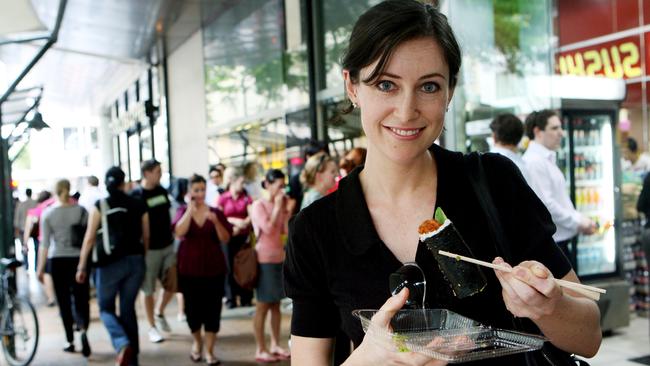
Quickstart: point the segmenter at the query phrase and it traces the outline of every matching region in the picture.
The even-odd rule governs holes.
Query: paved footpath
[[[93,352],[89,359],[85,359],[80,352],[70,354],[62,351],[65,338],[57,307],[47,307],[39,283],[34,280],[34,275],[28,277],[21,275],[19,280],[21,285],[22,293],[26,291],[25,284],[29,283],[30,297],[36,306],[40,328],[40,338],[37,353],[32,366],[49,366],[114,365],[115,355],[107,332],[99,319],[98,308],[94,299],[91,304],[91,323],[88,335]],[[177,321],[175,299],[167,309],[167,319],[172,329],[171,334],[165,334],[166,339],[163,343],[154,344],[148,341],[147,335],[148,325],[145,319],[141,300],[138,298],[137,311],[139,316],[141,353],[140,362],[141,366],[166,365],[182,366],[187,365],[201,365],[206,363],[194,363],[188,358],[192,341],[187,324]],[[238,366],[259,365],[254,360],[255,344],[252,332],[252,315],[255,308],[223,309],[221,327],[218,337],[215,354],[222,362],[223,366]],[[283,347],[287,348],[289,330],[290,316],[283,313],[281,332]],[[80,351],[79,337],[76,333],[75,346]],[[287,361],[271,364],[280,366],[291,364]],[[4,365],[4,360],[0,360],[0,365]]]

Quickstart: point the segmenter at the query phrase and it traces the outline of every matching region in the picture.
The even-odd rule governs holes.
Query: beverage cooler
[[[567,189],[577,210],[594,221],[598,227],[594,235],[578,235],[570,247],[572,264],[581,281],[607,289],[608,293],[604,295],[598,303],[602,316],[601,327],[606,331],[629,324],[629,286],[624,280],[623,272],[622,247],[620,240],[620,232],[622,220],[622,203],[620,195],[621,174],[619,150],[615,130],[618,117],[618,103],[563,100],[561,114],[565,134],[557,161],[567,180]]]
[[[570,194],[577,210],[594,221],[598,227],[594,235],[579,235],[572,247],[576,247],[576,252],[571,258],[577,262],[573,264],[579,277],[584,280],[603,277],[619,276],[617,242],[619,225],[615,225],[615,220],[621,217],[621,212],[617,208],[615,193],[619,191],[619,181],[615,178],[621,174],[615,156],[619,155],[614,151],[614,131],[616,116],[615,111],[592,111],[562,110],[562,116],[565,135],[562,148],[559,152],[557,161],[566,178]]]

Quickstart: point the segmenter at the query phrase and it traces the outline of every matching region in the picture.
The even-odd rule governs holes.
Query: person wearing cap
[[[139,200],[146,206],[151,227],[157,229],[151,231],[149,249],[145,257],[146,269],[142,290],[144,294],[144,306],[149,327],[148,334],[149,340],[153,343],[163,342],[164,338],[159,331],[170,332],[171,329],[164,315],[164,311],[176,292],[177,283],[176,268],[176,256],[173,245],[174,239],[172,232],[170,209],[171,204],[167,190],[160,185],[160,180],[162,175],[161,164],[154,159],[141,162],[142,180],[140,186],[131,192],[131,196]],[[161,283],[163,291],[155,308],[156,284],[158,279]]]
[[[76,279],[78,283],[84,283],[87,278],[87,266],[96,238],[96,234],[102,220],[101,206],[105,203],[108,209],[104,213],[108,227],[102,230],[108,232],[113,251],[106,263],[96,264],[95,276],[100,317],[109,333],[113,346],[117,353],[116,365],[123,366],[137,365],[139,348],[137,315],[135,309],[135,302],[145,275],[145,264],[144,257],[149,245],[149,218],[146,207],[138,200],[126,194],[125,173],[118,167],[111,167],[107,172],[105,178],[106,186],[109,196],[104,200],[97,202],[90,214],[77,268]],[[116,312],[116,300],[119,296],[119,316]]]

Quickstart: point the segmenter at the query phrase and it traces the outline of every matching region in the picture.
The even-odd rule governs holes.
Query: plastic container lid
[[[537,350],[541,348],[547,339],[540,336],[511,331],[492,328],[481,324],[471,319],[445,309],[406,309],[390,314],[383,314],[391,317],[389,327],[382,327],[370,321],[379,311],[362,309],[353,311],[353,315],[360,319],[364,331],[368,337],[382,346],[396,352],[417,352],[439,360],[444,360],[450,363],[466,362]]]

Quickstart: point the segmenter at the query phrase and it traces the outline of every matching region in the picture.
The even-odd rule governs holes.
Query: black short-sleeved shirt
[[[338,190],[301,211],[291,222],[284,270],[285,292],[293,301],[292,334],[305,337],[326,338],[335,337],[339,328],[348,334],[357,347],[364,337],[360,322],[350,314],[355,309],[378,309],[390,296],[388,276],[403,265],[382,242],[374,227],[359,180],[360,166],[340,181]],[[510,244],[514,265],[526,260],[536,260],[547,266],[556,278],[564,277],[572,268],[552,239],[555,227],[546,208],[524,181],[516,166],[507,159],[495,154],[484,154],[482,160],[490,190],[504,227],[506,238]],[[474,192],[464,167],[465,158],[463,154],[449,151],[435,145],[430,148],[436,161],[438,170],[437,206],[442,208],[478,259],[491,262],[497,254],[484,214]],[[428,289],[427,304],[429,308],[446,308],[485,324],[504,329],[513,329],[511,316],[505,308],[501,294],[501,286],[492,271],[484,271],[488,281],[486,291],[462,300],[456,299],[437,266],[432,254],[420,242],[415,259],[426,273]],[[481,361],[479,365],[525,364],[520,354],[512,357]],[[533,323],[529,322],[531,329],[536,330]]]
[[[146,207],[149,214],[150,232],[150,249],[161,249],[165,248],[173,243],[173,239],[170,212],[171,204],[168,197],[168,192],[162,186],[158,186],[151,190],[148,190],[141,187],[136,189],[131,192],[131,196],[141,201]]]
[[[142,217],[147,211],[146,206],[140,201],[121,192],[118,192],[106,198],[110,211],[117,213],[107,215],[107,219],[111,240],[115,240],[119,237],[119,242],[115,246],[116,257],[122,257],[130,255],[139,255],[144,254],[144,247],[141,240],[142,236]],[[96,202],[95,206],[101,213],[100,203],[101,200]]]

